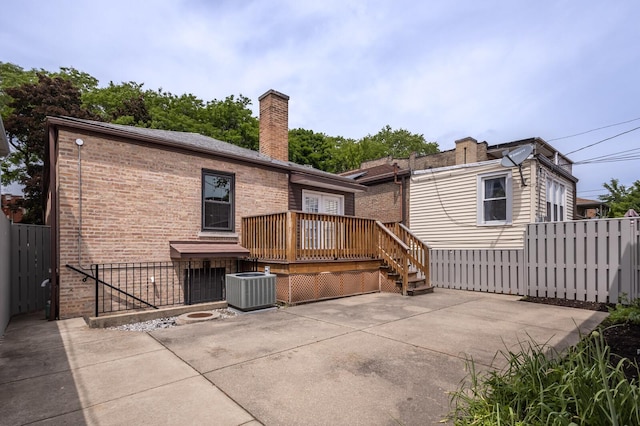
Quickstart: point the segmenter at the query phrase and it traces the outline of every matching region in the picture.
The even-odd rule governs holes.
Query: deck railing
[[[400,275],[402,282],[402,294],[406,296],[408,284],[410,248],[397,236],[388,228],[384,226],[381,222],[377,222],[377,237],[378,256],[386,262],[394,271]]]
[[[409,229],[400,224],[388,224],[384,225],[376,220],[356,217],[288,211],[288,212],[242,218],[242,245],[251,251],[251,255],[261,260],[289,262],[382,259],[396,273],[400,275],[403,285],[403,294],[406,294],[409,273],[413,268],[428,278],[428,247],[412,234]]]
[[[385,223],[385,226],[391,230],[401,241],[409,247],[409,256],[411,265],[418,270],[423,277],[429,277],[429,250],[428,246],[411,232],[411,230],[401,223],[393,222],[395,223]]]
[[[289,211],[289,212],[243,218],[242,229],[242,245],[251,251],[251,256],[266,260],[295,262],[300,261],[344,260],[370,258],[376,258],[377,254],[374,242],[376,229],[375,220],[354,217]]]

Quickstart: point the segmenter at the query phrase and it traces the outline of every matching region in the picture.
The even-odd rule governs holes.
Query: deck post
[[[286,218],[287,216],[286,233],[286,258],[288,262],[294,262],[296,259],[296,251],[297,229],[297,213],[294,211],[287,211]]]

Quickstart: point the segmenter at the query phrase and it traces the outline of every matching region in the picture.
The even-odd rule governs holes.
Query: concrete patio
[[[436,289],[435,293],[411,298],[379,293],[334,300],[143,333],[88,328],[82,319],[49,322],[32,316],[14,318],[0,341],[0,423],[10,425],[33,424],[77,424],[98,425],[137,424],[296,425],[337,425],[437,424],[449,410],[448,392],[456,389],[465,375],[465,360],[471,356],[480,368],[501,367],[505,361],[495,354],[528,339],[562,348],[577,342],[580,332],[587,333],[606,317],[606,313],[520,302],[519,297],[451,290]]]

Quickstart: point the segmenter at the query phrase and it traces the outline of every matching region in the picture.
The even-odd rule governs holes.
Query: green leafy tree
[[[604,183],[603,186],[610,192],[607,194],[599,197],[601,201],[603,201],[609,206],[608,217],[623,217],[626,212],[630,209],[633,209],[640,214],[640,181],[636,181],[628,188],[620,184],[618,179],[611,179],[610,183]]]
[[[326,162],[326,171],[334,173],[338,173],[359,168],[361,162],[363,157],[363,149],[356,140],[340,137],[332,138],[333,144],[329,151],[330,155]]]
[[[427,142],[422,134],[414,134],[404,129],[394,130],[387,124],[376,135],[368,135],[357,141],[350,139],[338,139],[331,154],[329,171],[336,172],[342,172],[359,168],[362,162],[388,156],[396,158],[406,158],[413,152],[419,155],[430,154],[439,152],[437,142]]]
[[[311,130],[299,128],[289,131],[289,160],[298,164],[306,165],[310,165],[319,170],[327,170],[329,166],[328,162],[331,156],[330,152],[335,143],[334,138],[329,137],[322,133],[316,133]]]
[[[375,146],[380,145],[384,147],[386,155],[390,155],[396,158],[407,158],[410,154],[414,152],[418,155],[431,154],[439,152],[437,143],[431,142],[427,142],[422,134],[412,133],[404,129],[393,130],[389,125],[385,125],[376,135],[364,137],[362,141],[369,140]]]
[[[231,95],[222,100],[213,100],[205,103],[200,99],[191,94],[186,94],[179,96],[161,90],[155,91],[147,91],[144,95],[148,111],[151,119],[148,123],[148,127],[167,130],[193,132],[208,136],[243,147],[254,150],[258,150],[259,126],[258,119],[252,116],[252,110],[248,107],[251,103],[249,99],[241,95],[237,97]]]
[[[0,113],[3,118],[8,116],[11,109],[8,105],[12,98],[6,93],[6,89],[18,86],[27,83],[32,83],[37,81],[37,70],[26,71],[22,68],[11,63],[0,62]]]
[[[130,125],[144,127],[148,127],[151,121],[151,117],[145,99],[145,93],[142,88],[144,84],[140,84],[133,82],[124,82],[117,85],[110,81],[109,86],[102,88],[96,88],[83,94],[82,98],[84,107],[98,116],[103,120],[117,124]]]
[[[81,93],[70,80],[59,77],[51,77],[38,72],[36,83],[29,82],[2,90],[10,99],[6,106],[11,111],[4,121],[5,127],[12,151],[2,163],[2,184],[7,185],[14,182],[23,184],[25,198],[23,206],[28,210],[23,220],[28,223],[43,223],[43,194],[42,183],[45,147],[45,120],[47,116],[71,116],[81,118],[97,118],[81,107]]]
[[[259,141],[259,120],[253,116],[250,107],[251,103],[250,99],[240,94],[238,97],[232,95],[228,96],[223,100],[217,100],[209,101],[206,105],[204,115],[204,120],[206,125],[204,134],[211,137],[243,147],[254,150],[258,149]]]

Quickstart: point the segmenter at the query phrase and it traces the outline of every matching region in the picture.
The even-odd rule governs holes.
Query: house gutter
[[[49,316],[49,320],[55,320],[59,318],[59,255],[58,251],[59,229],[58,208],[57,185],[57,178],[56,174],[57,168],[57,134],[56,129],[52,126],[48,126],[49,168],[49,177],[48,188],[50,208],[49,222],[51,235],[50,240],[50,279],[51,303]]]

